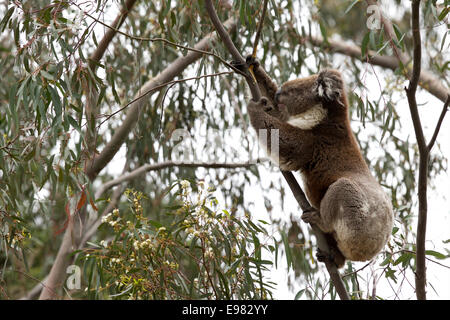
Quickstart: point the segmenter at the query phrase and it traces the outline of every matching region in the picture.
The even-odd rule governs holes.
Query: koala
[[[362,155],[355,137],[350,126],[347,98],[342,77],[339,71],[327,69],[311,76],[286,82],[279,89],[254,59],[248,58],[247,65],[254,65],[254,73],[263,96],[259,101],[249,101],[248,110],[251,123],[256,130],[263,129],[278,129],[279,139],[279,166],[282,171],[299,171],[302,177],[306,195],[314,210],[303,214],[301,218],[306,222],[315,224],[326,234],[331,250],[331,255],[326,257],[319,251],[317,256],[319,260],[330,259],[339,267],[343,266],[346,259],[354,261],[366,261],[371,259],[381,251],[389,239],[393,223],[392,205],[388,197],[371,173]],[[267,138],[266,147],[269,153],[271,149],[271,132],[267,130]]]

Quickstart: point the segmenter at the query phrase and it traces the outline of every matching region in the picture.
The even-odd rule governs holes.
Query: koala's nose
[[[281,88],[277,90],[275,94],[274,99],[275,103],[278,104],[279,102],[279,98],[281,94]]]

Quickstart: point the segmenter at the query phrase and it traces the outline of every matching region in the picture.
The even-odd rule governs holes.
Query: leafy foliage
[[[273,261],[262,259],[266,254],[270,257],[275,249],[272,239],[262,225],[267,223],[263,221],[255,224],[249,216],[239,217],[232,216],[228,211],[218,209],[218,201],[211,194],[212,188],[200,182],[197,195],[193,193],[187,180],[182,180],[177,195],[181,204],[166,208],[168,217],[166,226],[157,221],[145,218],[141,201],[143,197],[142,193],[129,190],[125,191],[130,205],[132,220],[124,220],[117,209],[101,219],[114,230],[111,241],[103,240],[92,249],[86,249],[79,259],[84,259],[89,281],[87,288],[89,298],[139,299],[266,299],[272,296],[273,282],[267,281],[267,272]]]
[[[165,71],[177,58],[186,56],[197,43],[213,30],[201,1],[140,1],[131,10],[99,61],[92,59],[124,1],[74,1],[24,0],[10,1],[0,8],[0,293],[3,298],[20,298],[49,273],[71,216],[81,217],[86,224],[117,209],[91,237],[89,246],[79,247],[77,265],[83,264],[83,282],[89,290],[70,293],[80,298],[277,298],[264,272],[273,266],[291,271],[288,282],[293,297],[313,299],[336,298],[335,292],[314,259],[315,241],[299,218],[299,210],[274,169],[266,164],[233,170],[172,166],[148,172],[95,196],[101,186],[126,172],[151,164],[172,160],[172,152],[179,142],[171,136],[176,129],[186,130],[193,138],[199,162],[208,162],[213,154],[215,162],[244,162],[253,156],[251,148],[255,133],[249,129],[245,106],[248,99],[245,81],[238,75],[212,76],[182,82],[187,77],[209,75],[223,71],[230,55],[218,41],[207,50],[215,55],[204,55],[174,77],[181,81],[146,96],[135,125],[127,132],[125,143],[116,146],[114,157],[98,175],[92,179],[85,174],[90,161],[108,147],[113,135],[122,129],[129,109],[127,105],[140,93],[144,85]],[[396,215],[395,227],[388,247],[374,263],[376,271],[350,262],[344,271],[344,281],[353,298],[386,298],[366,290],[374,278],[401,285],[408,271],[414,271],[415,265],[413,224],[417,207],[415,174],[418,154],[403,112],[404,65],[392,72],[365,63],[368,53],[388,57],[393,54],[382,29],[367,30],[364,1],[285,1],[270,1],[258,52],[262,66],[278,83],[315,73],[322,68],[331,67],[342,70],[347,83],[353,128],[371,170],[390,194]],[[424,65],[448,87],[448,29],[448,2],[422,1]],[[221,21],[234,17],[238,24],[231,38],[243,54],[251,52],[262,1],[221,0],[215,2]],[[226,212],[206,202],[191,201],[180,192],[167,192],[180,179],[207,182],[217,187],[216,195]],[[404,53],[411,53],[410,10],[400,1],[391,2],[396,45]],[[436,147],[431,155],[429,177],[432,188],[434,178],[447,170],[447,160]],[[361,58],[336,53],[329,45],[333,40],[361,47]],[[441,261],[449,256],[448,250],[431,248],[426,252],[429,259]],[[269,223],[254,224],[257,218],[268,214]],[[312,44],[310,37],[323,38],[322,43]],[[212,221],[206,225],[199,212]],[[211,131],[220,143],[212,144]],[[432,101],[422,90],[423,101]],[[193,183],[193,192],[203,192]],[[236,130],[245,134],[236,139]],[[122,193],[125,184],[130,191]],[[429,103],[422,108],[435,108]],[[107,247],[98,244],[107,240]]]

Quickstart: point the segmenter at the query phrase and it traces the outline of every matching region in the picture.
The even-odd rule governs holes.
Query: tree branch
[[[448,111],[448,106],[450,102],[450,95],[449,95],[441,113],[437,124],[433,135],[430,141],[427,146],[428,152],[430,152],[435,143],[436,139],[441,127],[442,123],[447,111]]]
[[[231,38],[219,19],[211,1],[207,0],[209,1],[205,1],[205,6],[209,16],[214,26],[222,41],[226,47],[233,57],[234,60],[242,64],[245,64],[245,60],[237,49],[232,42]],[[247,75],[246,80],[252,95],[253,100],[257,101],[261,98],[261,94],[258,85],[254,81],[252,77],[248,76]]]
[[[328,39],[327,43],[316,37],[301,37],[297,35],[301,42],[307,41],[314,46],[319,47],[357,59],[363,62],[389,69],[393,71],[400,67],[399,60],[398,58],[391,56],[385,56],[377,55],[375,51],[371,50],[368,51],[367,57],[361,57],[361,48],[355,45],[349,44],[339,41],[335,41]],[[437,98],[445,103],[447,98],[450,93],[450,90],[443,85],[439,78],[436,77],[433,73],[428,70],[422,70],[419,79],[419,86]],[[408,63],[405,65],[407,78],[409,79],[411,74],[411,68]]]
[[[91,70],[94,70],[96,65],[102,58],[109,44],[112,40],[127,17],[129,12],[136,2],[138,0],[127,0],[121,10],[119,14],[113,22],[111,26],[107,31],[99,43],[96,49],[90,57],[90,62],[89,63]],[[98,18],[94,20],[99,21]]]
[[[87,167],[87,174],[92,179],[97,176],[100,171],[110,162],[126,139],[128,135],[134,127],[145,104],[155,91],[152,91],[153,88],[170,81],[175,77],[179,75],[191,64],[200,58],[205,50],[209,48],[210,44],[216,40],[216,36],[211,33],[193,47],[198,51],[190,51],[186,56],[182,56],[174,60],[168,67],[155,77],[144,84],[138,91],[136,98],[140,97],[140,92],[151,92],[146,99],[138,99],[129,106],[125,119],[120,126],[115,132],[113,136],[98,156],[89,163]],[[232,18],[225,23],[226,27],[230,30],[235,27],[235,23]]]
[[[425,140],[418,110],[416,98],[416,92],[421,70],[421,41],[419,21],[420,0],[412,0],[412,15],[411,19],[412,23],[413,43],[413,66],[411,79],[408,88],[405,88],[409,105],[415,133],[419,149],[419,164],[418,193],[419,207],[417,231],[416,248],[416,271],[415,275],[416,295],[419,300],[426,300],[426,292],[425,288],[426,284],[425,244],[426,236],[427,210],[427,180],[429,153]]]
[[[208,13],[215,28],[216,29],[225,45],[235,60],[243,63],[245,62],[243,58],[232,42],[230,37],[223,27],[216,13],[211,0],[205,0],[205,6]],[[292,173],[292,172],[283,171],[282,173],[286,180],[300,206],[304,210],[312,207],[311,206],[301,188]],[[339,295],[342,300],[348,300],[349,298],[348,294],[346,291],[336,266],[334,263],[326,263],[327,269]],[[317,238],[319,248],[325,252],[330,252],[323,232],[316,226],[312,225],[313,230]],[[246,79],[252,94],[253,100],[257,101],[261,98],[261,94],[257,84],[253,82],[252,78],[247,77]]]
[[[242,168],[248,168],[255,164],[249,163],[216,163],[194,162],[187,162],[165,161],[165,162],[153,164],[148,164],[144,165],[113,180],[111,180],[102,185],[98,190],[95,197],[98,198],[107,190],[115,186],[124,182],[132,180],[138,178],[142,178],[143,174],[149,171],[153,171],[160,170],[171,167],[175,167],[196,168],[200,167],[205,168],[212,168],[216,169],[223,168],[231,169]]]

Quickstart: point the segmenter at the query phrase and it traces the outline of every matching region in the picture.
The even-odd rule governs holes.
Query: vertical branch
[[[419,25],[419,18],[420,0],[412,0],[412,16],[413,52],[413,69],[411,79],[408,88],[405,88],[406,92],[415,133],[419,149],[419,163],[418,194],[419,206],[416,245],[416,272],[415,276],[416,292],[417,299],[422,300],[426,300],[426,292],[425,288],[426,284],[425,246],[426,234],[427,212],[427,179],[429,155],[429,150],[426,144],[422,128],[416,100],[416,91],[420,75],[421,67],[421,41]]]
[[[419,204],[416,247],[416,271],[415,275],[416,293],[417,298],[421,300],[426,299],[426,275],[425,252],[426,229],[427,217],[427,183],[429,156],[431,150],[435,142],[448,107],[450,96],[447,89],[442,86],[426,71],[421,72],[421,53],[422,55],[420,28],[420,0],[412,0],[412,15],[411,19],[413,46],[413,65],[411,69],[408,65],[409,61],[408,56],[400,51],[393,42],[394,32],[391,22],[381,14],[380,17],[386,35],[397,58],[403,65],[406,69],[407,75],[410,79],[409,86],[405,88],[414,129],[419,151],[418,197]],[[416,93],[419,83],[427,90],[445,103],[433,135],[428,145],[426,144],[416,99]],[[370,5],[378,5],[376,0],[365,0]]]
[[[205,0],[205,7],[215,28],[226,47],[232,55],[234,60],[243,63],[245,63],[244,59],[234,45],[228,33],[224,28],[217,15],[211,0]],[[303,191],[294,176],[292,172],[284,171],[282,173],[295,197],[303,211],[308,210],[312,208],[307,199]],[[346,290],[339,273],[335,264],[330,262],[331,263],[326,263],[326,266],[337,292],[342,300],[349,300],[349,296]],[[312,225],[313,232],[316,236],[318,243],[318,247],[326,253],[330,252],[324,233],[316,226]],[[257,101],[261,98],[261,94],[257,84],[253,81],[252,77],[245,77],[251,91],[253,100]],[[261,20],[260,28],[261,30],[263,16]],[[267,2],[266,0],[264,5],[266,6]],[[258,45],[255,43],[254,48]]]
[[[234,45],[228,32],[226,31],[217,15],[211,0],[205,0],[205,6],[209,16],[216,30],[224,44],[233,57],[234,60],[242,64],[245,64],[245,60],[237,49]],[[252,95],[253,101],[258,101],[261,97],[261,93],[258,86],[256,82],[253,81],[252,77],[246,77],[246,80]]]

